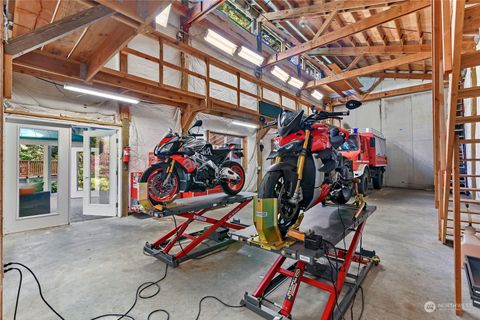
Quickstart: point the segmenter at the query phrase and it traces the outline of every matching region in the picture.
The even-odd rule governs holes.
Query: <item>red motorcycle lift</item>
[[[337,320],[342,319],[360,287],[373,265],[377,265],[379,260],[374,251],[368,251],[361,248],[361,236],[367,219],[377,208],[373,206],[367,206],[355,220],[356,207],[347,205],[337,206],[327,206],[317,205],[306,212],[299,230],[305,232],[309,231],[322,238],[319,249],[307,249],[302,241],[298,241],[290,246],[277,251],[272,250],[280,255],[269,269],[257,288],[251,293],[245,293],[242,303],[249,309],[266,319],[284,320],[293,318],[291,314],[300,285],[304,283],[327,292],[329,296],[320,319],[325,320],[333,319]],[[250,241],[257,233],[255,227],[251,226],[242,230],[231,232],[231,239],[261,248],[256,243]],[[291,279],[285,298],[281,307],[268,300],[267,296],[275,290],[287,279]],[[354,232],[348,248],[337,248],[350,232]],[[297,261],[290,266],[286,268],[281,267],[287,258]],[[360,243],[360,252],[355,251]],[[348,272],[351,266],[354,273]]]
[[[147,242],[144,247],[144,252],[151,255],[173,267],[177,267],[181,262],[199,257],[216,250],[233,242],[228,235],[229,230],[239,230],[244,229],[248,225],[241,224],[238,220],[228,221],[249,203],[253,200],[254,193],[242,192],[234,196],[231,196],[221,193],[204,196],[176,200],[173,206],[167,207],[162,210],[153,210],[147,213],[155,217],[163,217],[175,215],[188,219],[179,224],[163,236],[152,243]],[[238,204],[221,218],[217,219],[204,216],[207,212],[230,204]],[[210,224],[212,225],[200,231],[187,234],[186,230],[190,224],[195,221]],[[169,253],[176,244],[181,248],[175,253]],[[188,244],[181,243],[182,240],[191,240]],[[199,245],[204,245],[206,248],[198,248]]]

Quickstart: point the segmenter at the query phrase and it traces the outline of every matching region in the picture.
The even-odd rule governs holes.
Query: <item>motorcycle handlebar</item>
[[[263,125],[263,128],[267,128],[273,126],[277,124],[277,120],[273,120],[269,122],[268,122]]]

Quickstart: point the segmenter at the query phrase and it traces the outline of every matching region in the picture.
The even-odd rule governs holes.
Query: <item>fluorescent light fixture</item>
[[[137,104],[141,101],[129,97],[113,93],[106,92],[88,88],[84,87],[81,87],[73,85],[65,84],[64,89],[76,92],[92,95],[101,97],[125,102],[135,104]]]
[[[284,82],[285,82],[289,79],[289,75],[287,73],[277,66],[274,66],[273,70],[272,68],[271,70],[271,74],[275,76]]]
[[[254,124],[243,122],[235,120],[234,121],[233,119],[232,124],[240,126],[242,126],[250,128],[258,129],[258,126]]]
[[[167,6],[156,16],[155,21],[158,24],[163,27],[167,27],[172,4],[171,3]]]
[[[314,98],[318,100],[322,100],[323,96],[323,94],[316,90],[314,90],[311,94]]]
[[[231,55],[233,55],[237,49],[239,47],[233,43],[220,35],[214,31],[210,29],[208,29],[206,36],[205,35],[204,40],[208,42],[223,51]]]
[[[296,78],[293,77],[292,76],[288,82],[288,84],[289,84],[299,89],[303,88],[304,82]]]
[[[261,66],[264,61],[264,57],[257,53],[243,46],[242,46],[239,51],[238,54],[239,56],[248,61],[258,66]]]

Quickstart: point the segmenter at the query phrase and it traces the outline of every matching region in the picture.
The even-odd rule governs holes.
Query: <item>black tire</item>
[[[350,199],[352,195],[352,191],[345,187],[346,188],[343,188],[341,192],[339,192],[335,199],[331,199],[337,204],[346,204]]]
[[[163,164],[163,163],[159,165],[153,165],[146,170],[142,175],[141,180],[140,178],[140,183],[146,183],[150,182],[148,180],[151,175],[158,169],[162,169],[166,170],[167,167],[168,169],[168,164]],[[175,199],[173,199],[169,201],[161,201],[155,200],[150,191],[150,186],[147,186],[147,191],[149,200],[154,206],[160,204],[164,204],[172,201]],[[175,171],[171,174],[173,174],[175,179],[179,182],[178,174]],[[178,185],[178,189],[179,191],[179,186]],[[175,192],[177,193],[180,191]]]
[[[278,193],[283,190],[279,190],[279,185],[286,182],[283,173],[279,171],[266,172],[258,191],[258,199],[277,198],[281,197]],[[279,211],[278,226],[280,231],[282,235],[286,234],[291,226],[294,225],[298,218],[300,211],[299,207],[294,208],[285,206],[279,203]],[[295,182],[287,182],[287,186],[289,184]]]
[[[234,185],[230,185],[230,183],[223,181],[220,182],[220,185],[223,191],[227,194],[232,196],[237,194],[243,189],[245,182],[245,173],[243,168],[239,163],[232,161],[227,161],[221,166],[224,167],[228,167],[235,172],[240,175],[241,179],[240,183]]]
[[[369,182],[370,177],[369,170],[366,168],[363,174],[360,178],[360,183],[359,181],[358,189],[359,193],[364,194],[362,195],[367,195],[368,192]]]
[[[376,176],[372,178],[372,182],[374,189],[382,189],[384,182],[384,173],[382,169],[378,169],[378,172]]]

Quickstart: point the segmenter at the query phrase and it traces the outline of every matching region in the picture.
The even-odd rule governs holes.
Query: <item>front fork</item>
[[[303,177],[304,167],[309,141],[310,134],[310,130],[305,130],[305,138],[302,149],[297,161],[297,181],[292,199],[291,200],[292,202],[297,203],[301,201],[302,199],[302,195],[300,191],[300,187]]]
[[[163,187],[164,187],[168,184],[174,169],[175,161],[174,159],[171,159],[171,163],[167,169],[166,171],[167,175],[167,176],[162,183]]]

